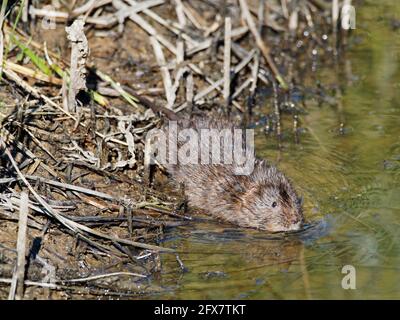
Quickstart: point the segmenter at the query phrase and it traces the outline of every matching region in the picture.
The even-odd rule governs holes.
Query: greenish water
[[[373,1],[366,1],[357,9],[357,27],[350,42],[354,42],[346,54],[346,62],[340,64],[339,82],[343,88],[342,109],[326,105],[308,104],[308,115],[303,117],[302,127],[308,128],[301,136],[301,143],[296,145],[291,137],[285,138],[282,151],[278,152],[274,139],[258,136],[257,147],[259,156],[274,160],[294,181],[300,192],[305,198],[305,214],[312,226],[300,236],[283,239],[272,239],[260,232],[244,230],[227,229],[215,223],[193,223],[188,226],[171,229],[162,245],[176,248],[181,252],[180,257],[188,271],[182,273],[177,262],[172,255],[162,256],[163,270],[160,282],[166,292],[152,298],[191,299],[305,299],[310,298],[347,299],[400,299],[400,63],[400,29],[393,31],[390,20],[394,18],[400,19],[400,1]],[[353,265],[356,271],[356,290],[344,290],[341,285],[344,275],[341,271],[344,265]],[[318,75],[324,84],[335,83],[337,75],[332,69]],[[345,122],[344,134],[338,134],[341,121]],[[344,66],[352,72],[344,72]]]

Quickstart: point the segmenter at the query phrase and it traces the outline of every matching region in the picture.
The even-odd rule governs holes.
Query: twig
[[[13,71],[8,69],[3,69],[4,73],[12,80],[15,82],[25,90],[31,94],[35,97],[43,100],[48,104],[53,107],[54,107],[62,112],[66,115],[71,119],[77,122],[77,118],[49,98],[40,92],[38,89],[34,88],[22,79]],[[127,146],[126,142],[113,138],[111,138],[108,140],[116,143]],[[106,136],[95,130],[96,135],[104,139]],[[85,124],[79,121],[79,125],[86,128]]]
[[[281,125],[279,103],[279,97],[277,85],[275,81],[272,81],[273,87],[273,98],[274,110],[276,121],[276,128],[277,136],[280,143],[281,133]]]
[[[337,31],[339,15],[339,0],[332,0],[332,23],[333,39],[334,43],[332,44],[336,54],[337,46]]]
[[[72,46],[71,53],[70,83],[68,98],[68,107],[71,112],[76,112],[76,96],[80,90],[86,90],[86,59],[88,55],[89,51],[88,42],[86,37],[84,33],[84,21],[77,19],[73,23],[70,27],[66,27],[65,29],[68,36],[67,37],[70,41]]]
[[[42,182],[47,184],[65,189],[83,193],[88,194],[92,196],[97,197],[111,201],[117,200],[113,197],[107,194],[97,191],[82,187],[69,184],[51,180],[40,177],[27,175],[26,177],[27,179]]]
[[[178,17],[179,26],[180,28],[184,28],[186,24],[186,20],[184,10],[183,5],[181,0],[174,0],[175,4],[177,19]]]
[[[248,116],[252,117],[252,110],[254,103],[255,97],[255,93],[257,88],[259,71],[260,65],[260,51],[261,50],[257,49],[254,59],[254,61],[253,65],[251,69],[251,81],[252,79],[251,85],[249,90],[248,103],[247,108],[248,106]],[[264,0],[260,0],[258,10],[258,31],[261,33],[264,21],[265,2]]]
[[[238,97],[243,90],[251,84],[253,83],[253,81],[252,77],[249,77],[240,85],[232,95],[232,99],[234,99]]]
[[[16,64],[10,61],[4,61],[4,67],[27,76],[34,78],[41,81],[59,85],[62,84],[62,80],[53,76],[48,76],[39,71],[30,69],[26,67]]]
[[[98,70],[95,70],[96,75],[103,81],[107,83],[123,97],[128,103],[134,107],[140,112],[144,111],[143,110],[137,103],[138,102],[138,98],[132,96],[124,90],[120,84],[112,79],[111,77]]]
[[[223,96],[225,104],[225,106],[227,109],[229,104],[230,88],[231,81],[230,77],[231,69],[230,71],[231,59],[231,31],[232,27],[231,18],[226,16],[225,20],[225,24],[224,45],[224,83]]]
[[[189,72],[186,79],[186,101],[190,114],[192,111],[193,100],[194,94],[194,81],[192,72]]]
[[[150,37],[150,41],[153,47],[154,52],[158,65],[160,68],[163,81],[167,100],[167,108],[172,109],[172,107],[175,101],[176,96],[175,93],[172,88],[172,82],[170,74],[166,65],[166,61],[161,47],[159,43],[155,37]]]
[[[219,80],[215,82],[208,78],[206,78],[207,82],[211,83],[212,84],[208,87],[197,93],[193,99],[194,103],[207,95],[214,90],[216,90],[223,91],[219,88],[224,82],[224,78],[220,78]],[[253,57],[255,53],[255,49],[254,49],[248,53],[239,64],[236,65],[233,71],[234,74],[236,74],[242,70],[251,60]],[[176,109],[175,108],[175,112],[178,112],[182,110],[187,107],[187,102],[185,102]],[[195,71],[199,71],[195,68],[194,67]],[[233,100],[233,105],[235,105],[235,104]]]
[[[23,296],[24,282],[26,259],[26,251],[27,225],[29,208],[28,201],[29,201],[27,192],[21,192],[20,210],[18,227],[17,246],[17,263],[9,295],[9,300],[15,300],[13,299],[21,300]],[[15,293],[15,288],[16,290],[16,296]]]
[[[4,23],[5,11],[7,6],[8,0],[3,0],[5,1],[2,1],[0,12],[0,78],[1,80],[3,69],[3,63],[4,43],[3,25]]]
[[[266,46],[259,33],[257,29],[253,19],[250,13],[246,0],[239,0],[243,15],[245,17],[247,24],[255,39],[257,45],[263,54],[264,57],[272,72],[283,89],[288,89],[288,86],[285,81],[282,75],[281,75],[272,58],[270,55],[270,49]]]
[[[129,272],[115,272],[113,273],[103,274],[82,278],[63,280],[56,280],[56,283],[73,283],[86,282],[100,279],[105,278],[124,275],[142,278],[147,278],[147,276],[141,274]]]
[[[143,12],[146,15],[178,36],[182,36],[182,38],[189,42],[190,45],[197,45],[198,43],[194,40],[181,29],[179,24],[173,23],[168,22],[160,16],[153,12],[152,10],[148,9],[144,9]],[[133,6],[134,6],[141,4],[137,2],[132,0],[127,0],[127,2],[128,2]],[[117,3],[120,3],[120,0],[117,0]],[[161,42],[162,43],[161,39],[157,39]]]
[[[296,34],[295,33],[298,27],[298,11],[296,8],[295,11],[294,9],[290,15],[289,20],[289,27],[288,25],[289,30],[292,34]]]
[[[72,221],[64,217],[56,210],[52,208],[46,203],[43,199],[34,189],[21,172],[1,136],[0,137],[0,145],[4,150],[11,163],[18,175],[39,203],[46,209],[46,213],[51,217],[55,218],[59,222],[67,228],[74,232],[79,234],[83,237],[85,237],[84,232],[94,235],[98,237],[110,240],[116,242],[124,244],[142,248],[151,250],[160,251],[173,252],[173,249],[158,247],[160,246],[150,245],[146,244],[129,240],[121,239],[117,237],[110,236],[101,232],[92,229],[78,223]]]
[[[59,289],[63,288],[63,287],[55,285],[51,283],[28,281],[28,280],[23,283],[26,285],[33,286],[37,286],[46,288]],[[13,279],[0,278],[0,283],[7,283],[11,284],[13,283]]]
[[[129,17],[131,20],[137,24],[145,31],[150,35],[155,37],[158,41],[174,54],[177,55],[177,51],[175,47],[166,39],[162,36],[158,34],[156,30],[146,21],[140,16],[136,13],[132,12],[130,12]],[[129,6],[124,5],[120,0],[114,0],[114,4],[118,9],[129,10]],[[147,13],[147,10],[143,11]]]

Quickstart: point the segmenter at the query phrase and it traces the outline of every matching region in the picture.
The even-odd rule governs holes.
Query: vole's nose
[[[300,208],[303,204],[304,200],[305,199],[301,196],[297,198],[297,203],[299,207],[300,205]]]
[[[288,229],[291,230],[299,230],[302,228],[304,220],[302,216],[298,214],[294,214],[290,217],[289,222],[290,220],[290,225]]]
[[[295,214],[294,216],[293,214],[290,220],[291,223],[293,224],[302,223],[303,219],[300,215]]]

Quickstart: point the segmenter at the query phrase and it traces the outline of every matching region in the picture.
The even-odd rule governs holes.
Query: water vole
[[[184,164],[178,160],[176,164],[167,164],[166,168],[174,181],[184,185],[185,194],[189,205],[204,210],[210,215],[217,218],[242,227],[247,227],[270,231],[287,231],[300,229],[304,220],[300,201],[292,184],[277,168],[260,159],[256,159],[253,154],[253,169],[251,173],[238,176],[235,164],[203,164],[199,161],[195,164]],[[225,119],[207,119],[196,117],[192,119],[179,120],[177,125],[178,130],[189,129],[198,133],[200,150],[204,145],[205,141],[200,139],[200,132],[204,129],[230,130],[230,132],[241,127]],[[182,146],[184,142],[178,140],[178,146]]]

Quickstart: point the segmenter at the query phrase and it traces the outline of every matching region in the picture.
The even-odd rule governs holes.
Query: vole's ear
[[[290,198],[288,193],[287,190],[287,186],[284,184],[280,184],[279,187],[279,194],[281,198],[281,199],[284,203],[289,201]]]

